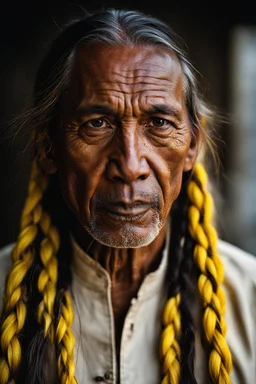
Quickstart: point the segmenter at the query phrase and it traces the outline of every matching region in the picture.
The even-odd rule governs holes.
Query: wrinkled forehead
[[[183,75],[180,63],[174,51],[166,47],[143,45],[122,45],[108,46],[102,43],[95,43],[90,45],[80,45],[77,49],[75,53],[72,78],[76,77],[85,76],[93,78],[95,80],[99,78],[99,74],[101,80],[110,81],[114,77],[117,82],[118,77],[125,76],[127,81],[142,78],[150,80],[150,78],[169,79],[174,83],[179,83],[183,84]]]

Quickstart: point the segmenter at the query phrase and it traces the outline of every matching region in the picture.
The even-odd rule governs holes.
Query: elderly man
[[[1,283],[7,273],[1,324],[1,348],[0,383],[118,383],[122,384],[235,383],[255,383],[255,304],[256,262],[252,256],[219,240],[211,223],[212,200],[207,188],[207,173],[197,159],[200,149],[207,145],[207,127],[213,115],[198,93],[192,67],[171,30],[159,20],[134,11],[110,10],[96,13],[67,27],[55,41],[39,69],[35,84],[33,108],[26,113],[21,124],[30,123],[33,128],[34,159],[28,193],[21,220],[21,230],[16,244],[8,246],[1,253]]]

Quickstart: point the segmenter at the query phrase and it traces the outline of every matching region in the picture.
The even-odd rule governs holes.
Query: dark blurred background
[[[2,194],[1,205],[2,228],[0,238],[0,246],[16,240],[20,214],[27,191],[27,185],[30,168],[30,151],[27,147],[31,134],[23,129],[14,133],[9,127],[9,122],[19,114],[29,103],[36,71],[40,62],[50,43],[67,21],[81,16],[85,13],[103,8],[112,7],[141,10],[168,22],[186,43],[190,59],[198,71],[198,77],[202,91],[207,101],[226,116],[227,122],[219,124],[217,128],[221,140],[218,143],[218,150],[222,165],[219,176],[213,172],[212,176],[217,192],[217,220],[219,227],[219,233],[222,238],[256,255],[256,206],[254,199],[256,192],[256,59],[256,14],[253,1],[242,1],[237,4],[225,2],[216,2],[174,1],[149,3],[148,1],[65,1],[13,1],[1,3],[1,41],[0,78],[1,82],[0,105],[1,110],[0,119],[1,134],[0,139],[0,173],[2,177]]]

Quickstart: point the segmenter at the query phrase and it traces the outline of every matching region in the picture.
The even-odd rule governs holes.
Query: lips
[[[122,203],[118,203],[108,204],[104,209],[108,215],[115,219],[115,220],[126,221],[135,221],[143,217],[155,204],[142,202],[136,202],[127,204]]]

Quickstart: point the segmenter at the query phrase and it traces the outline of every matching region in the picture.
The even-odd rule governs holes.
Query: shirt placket
[[[116,384],[117,373],[116,369],[116,361],[115,338],[115,329],[114,316],[111,297],[111,281],[108,275],[105,272],[105,278],[107,281],[107,307],[108,315],[110,326],[110,334],[109,336],[110,340],[111,356],[111,360],[107,369],[99,368],[102,372],[102,374],[94,376],[94,382],[97,383]]]
[[[80,277],[77,277],[74,286],[76,292],[79,292],[79,296],[76,300],[78,307],[78,316],[77,325],[84,317],[85,321],[81,326],[85,336],[88,335],[86,339],[88,341],[91,339],[91,348],[96,350],[94,356],[97,355],[97,349],[100,356],[104,355],[105,356],[98,359],[98,363],[88,361],[88,352],[84,356],[85,362],[88,367],[89,381],[91,383],[99,383],[116,384],[116,359],[114,327],[114,318],[111,300],[111,282],[109,277],[106,272],[92,266],[92,270],[97,276],[98,286],[93,288],[91,285],[84,285],[84,282],[80,280]],[[90,313],[91,323],[86,321],[89,317],[82,311],[87,309],[87,305],[83,302],[83,298],[86,298],[87,302],[98,302],[97,309],[96,308]],[[93,337],[91,330],[91,325],[94,321],[93,327],[99,331],[95,332],[96,337],[95,343],[99,339],[99,346],[95,347]],[[85,343],[79,347],[79,356],[83,355],[82,349],[88,350],[89,346],[88,342],[83,342]],[[88,382],[83,375],[81,365],[80,366],[79,382],[88,384]],[[87,304],[92,308],[94,308],[91,304]],[[76,326],[76,330],[80,327]],[[101,324],[104,324],[103,329]],[[94,315],[94,310],[96,311]]]
[[[132,298],[130,307],[126,317],[124,323],[121,341],[120,352],[120,382],[117,384],[129,384],[133,382],[133,373],[128,370],[126,366],[126,362],[129,357],[127,354],[127,347],[128,343],[132,342],[133,334],[134,336],[135,322],[136,316],[138,312],[138,308],[139,304],[138,298]]]

